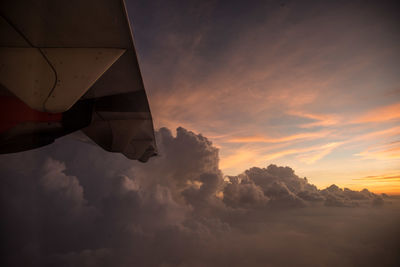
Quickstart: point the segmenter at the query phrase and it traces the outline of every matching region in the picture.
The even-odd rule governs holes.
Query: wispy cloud
[[[374,159],[381,160],[400,159],[400,143],[398,142],[393,142],[385,144],[374,146],[361,152],[356,154],[356,156],[360,156],[365,159]]]
[[[323,131],[321,132],[314,132],[302,133],[286,136],[279,137],[275,137],[261,136],[262,135],[257,136],[237,137],[236,137],[226,140],[226,142],[231,143],[276,143],[308,139],[315,139],[323,137],[326,137],[331,132],[327,131]]]
[[[377,108],[373,109],[369,111],[357,118],[352,121],[354,123],[362,123],[379,122],[383,122],[391,120],[400,119],[400,103],[396,103],[394,104]]]
[[[394,126],[396,127],[391,127],[386,129],[359,134],[354,136],[350,141],[353,142],[359,141],[376,140],[385,136],[387,137],[391,137],[395,136],[400,135],[400,126]],[[382,140],[383,139],[379,139],[377,140]]]
[[[314,122],[307,123],[300,125],[300,127],[307,128],[315,127],[320,126],[330,126],[338,124],[341,121],[338,115],[328,114],[319,114],[311,113],[300,111],[293,110],[288,112],[289,115],[297,116],[309,119],[314,120]]]
[[[385,175],[371,176],[367,176],[360,178],[355,178],[352,180],[365,180],[382,181],[386,181],[390,180],[395,181],[400,181],[400,174],[395,174],[397,175]]]
[[[308,153],[302,154],[297,157],[299,160],[307,164],[312,164],[316,162],[329,154],[336,148],[345,143],[346,142],[334,142],[327,144],[320,147]]]
[[[272,147],[242,147],[233,151],[232,153],[221,158],[220,165],[222,170],[234,169],[235,170],[243,170],[253,165],[265,164],[267,162],[288,156],[295,155],[299,161],[308,164],[312,164],[320,160],[329,154],[335,149],[346,142],[331,142],[323,144],[310,146],[302,146],[294,148],[289,144],[283,144]]]
[[[400,191],[400,171],[392,171],[394,172],[378,175],[372,175],[351,179],[355,182],[357,182],[356,186],[353,186],[353,188],[357,188],[364,187],[374,188],[375,193],[376,192],[383,192],[385,193],[399,195]]]

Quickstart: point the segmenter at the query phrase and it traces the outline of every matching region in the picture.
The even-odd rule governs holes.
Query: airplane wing
[[[0,2],[0,102],[9,104],[3,106],[11,107],[10,113],[15,113],[11,108],[20,105],[10,105],[10,94],[20,100],[33,115],[25,121],[19,114],[17,129],[23,129],[24,139],[29,137],[30,129],[35,127],[40,116],[41,128],[47,128],[42,123],[47,113],[53,120],[53,131],[35,131],[35,136],[48,134],[47,142],[73,131],[80,129],[100,146],[109,151],[122,153],[129,158],[144,161],[156,153],[156,147],[152,119],[137,58],[131,29],[124,0],[5,0]],[[0,143],[17,144],[16,137],[22,131],[0,127],[10,131],[6,134],[0,133]],[[14,145],[7,145],[5,152],[12,152]],[[62,119],[54,121],[54,114],[62,114]]]

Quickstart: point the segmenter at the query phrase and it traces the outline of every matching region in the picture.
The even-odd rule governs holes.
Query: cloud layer
[[[79,142],[70,138],[65,138],[51,146],[28,152],[1,156],[1,232],[3,248],[2,266],[295,266],[396,266],[399,262],[398,253],[400,234],[398,227],[400,220],[398,203],[395,199],[372,193],[367,190],[357,191],[339,188],[334,185],[322,190],[309,183],[307,178],[299,178],[291,168],[271,165],[265,168],[252,167],[240,175],[225,177],[219,169],[218,149],[204,136],[179,128],[175,136],[165,127],[156,132],[161,155],[144,164],[130,161],[118,154],[106,153],[96,146]]]

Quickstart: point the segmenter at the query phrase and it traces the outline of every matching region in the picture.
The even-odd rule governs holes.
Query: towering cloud
[[[295,266],[396,266],[399,262],[398,254],[400,235],[397,225],[400,221],[398,201],[364,190],[359,192],[340,188],[334,185],[322,190],[309,183],[306,178],[299,178],[291,168],[271,165],[265,168],[254,167],[236,176],[225,177],[219,169],[218,149],[204,136],[179,128],[175,136],[165,127],[156,133],[161,154],[145,164],[128,160],[121,155],[104,152],[99,148],[67,137],[51,146],[29,152],[1,156],[0,166],[1,170],[1,206],[2,266]]]

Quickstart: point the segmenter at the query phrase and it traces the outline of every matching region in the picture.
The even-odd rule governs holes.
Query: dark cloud
[[[342,189],[334,185],[322,190],[309,183],[306,178],[299,178],[291,168],[270,165],[266,168],[252,168],[237,176],[224,177],[218,167],[218,151],[207,138],[178,127],[176,137],[168,129],[162,128],[157,133],[160,156],[153,158],[146,164],[131,161],[118,154],[108,153],[95,146],[77,141],[70,137],[65,138],[48,147],[22,153],[1,156],[1,206],[2,266],[295,266],[396,266],[399,262],[399,205],[397,200],[372,193],[367,190],[357,191]]]
[[[342,189],[335,185],[332,185],[326,189],[320,190],[314,185],[310,184],[307,179],[298,177],[290,167],[279,167],[275,165],[270,165],[266,168],[262,168],[254,167],[237,176],[229,177],[230,183],[224,188],[224,201],[228,204],[233,202],[237,206],[243,203],[245,206],[252,202],[257,203],[262,200],[264,207],[302,207],[309,206],[315,203],[323,202],[327,206],[348,207],[364,205],[384,205],[383,195],[377,195],[365,189],[361,191],[354,191],[347,188]]]

